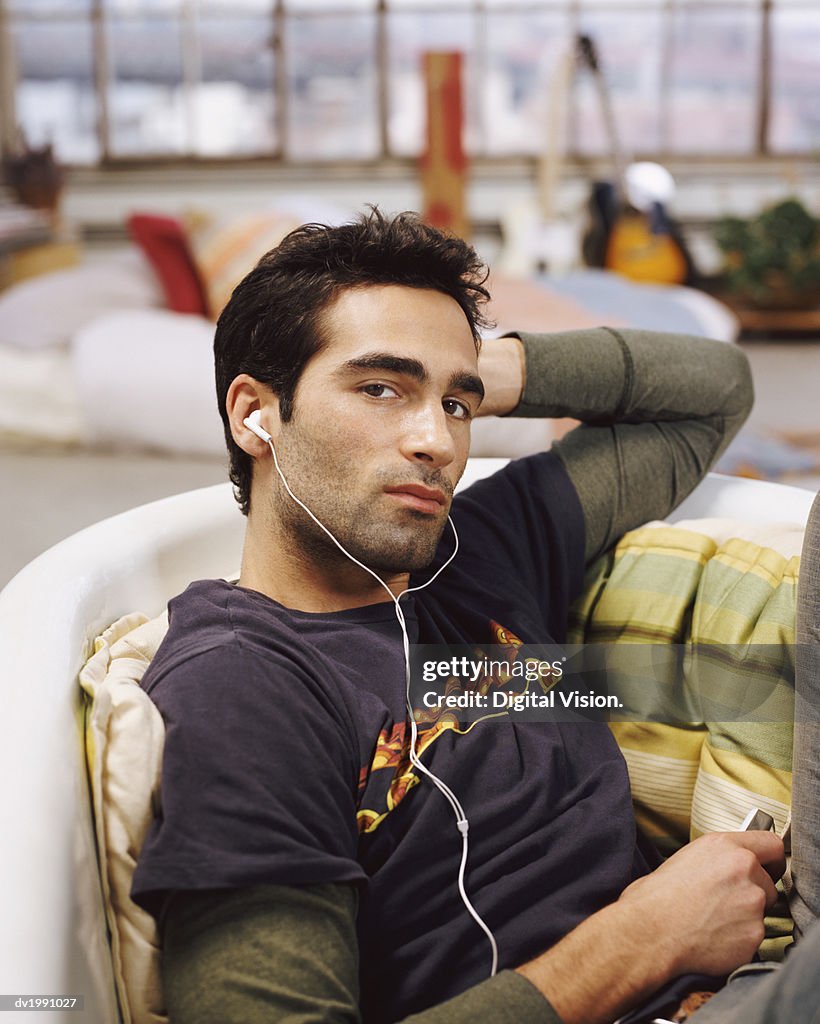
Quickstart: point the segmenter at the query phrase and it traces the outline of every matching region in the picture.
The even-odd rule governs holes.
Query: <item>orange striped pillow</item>
[[[205,291],[210,316],[216,320],[230,298],[235,287],[265,253],[276,246],[288,232],[299,226],[303,222],[290,214],[275,209],[225,218],[218,218],[199,211],[188,214],[185,219],[190,247]]]

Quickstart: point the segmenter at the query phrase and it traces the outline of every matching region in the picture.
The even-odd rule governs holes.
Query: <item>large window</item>
[[[578,33],[590,34],[598,50],[620,144],[626,154],[729,156],[812,153],[820,149],[820,10],[817,0],[0,0],[2,52],[12,69],[3,75],[3,111],[11,112],[32,145],[52,141],[62,161],[81,164],[138,160],[272,157],[288,161],[359,161],[418,155],[423,141],[424,107],[421,55],[429,49],[456,49],[465,53],[466,147],[476,157],[525,156],[543,152],[556,105],[563,111],[561,138],[570,156],[607,154],[611,135],[598,86],[588,71],[578,68],[569,89],[557,69]]]

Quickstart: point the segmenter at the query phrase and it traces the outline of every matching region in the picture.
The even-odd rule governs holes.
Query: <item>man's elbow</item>
[[[728,343],[721,343],[725,349],[724,355],[725,361],[726,404],[723,413],[736,424],[735,430],[739,428],[749,415],[754,403],[754,384],[750,364],[747,356],[735,345]]]

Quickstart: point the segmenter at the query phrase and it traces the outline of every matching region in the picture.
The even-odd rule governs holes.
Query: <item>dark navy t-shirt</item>
[[[158,915],[168,892],[268,884],[356,883],[363,1019],[395,1020],[447,999],[488,977],[490,945],[463,905],[456,886],[462,843],[448,802],[409,762],[401,634],[391,602],[324,615],[293,611],[256,592],[219,581],[196,582],[170,604],[170,629],[143,682],[166,722],[161,809],[139,859],[132,892],[137,902]],[[517,966],[550,946],[648,869],[637,848],[626,767],[606,724],[521,723],[502,716],[459,728],[437,724],[421,732],[416,749],[424,763],[452,788],[470,821],[466,890],[498,941],[500,968]],[[457,558],[430,587],[402,601],[412,643],[560,642],[564,639],[568,606],[582,586],[584,522],[577,496],[557,456],[545,454],[517,461],[457,496],[451,513],[461,540]],[[452,550],[452,535],[446,530],[434,566],[410,581],[421,583]]]

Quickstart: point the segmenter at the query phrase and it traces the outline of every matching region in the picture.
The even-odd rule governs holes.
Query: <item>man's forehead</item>
[[[419,358],[430,365],[445,360],[464,364],[464,368],[475,368],[477,364],[477,350],[470,323],[457,301],[448,294],[431,289],[390,284],[386,285],[373,285],[344,289],[327,305],[320,318],[324,354],[340,363],[375,352],[390,353],[398,357]]]

